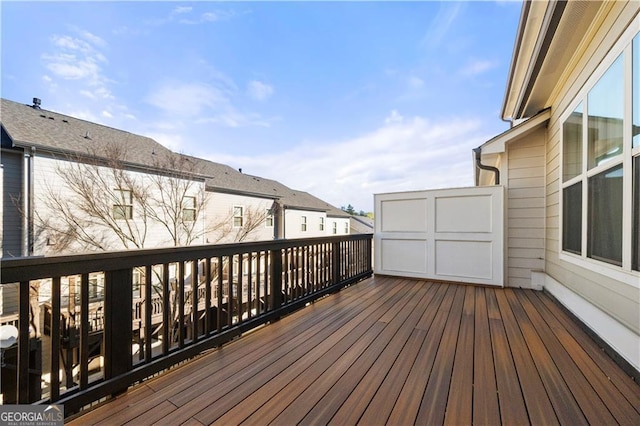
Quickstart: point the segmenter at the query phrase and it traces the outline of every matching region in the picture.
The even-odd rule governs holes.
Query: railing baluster
[[[173,326],[170,320],[170,315],[171,309],[170,304],[169,267],[169,263],[163,263],[162,286],[162,292],[163,308],[162,315],[163,319],[162,330],[162,352],[164,355],[168,354],[170,346],[169,337],[170,339],[170,330]]]
[[[56,402],[60,396],[60,326],[61,304],[61,281],[59,276],[52,278],[51,322],[50,326],[51,334],[50,383],[50,395],[51,401]]]
[[[222,317],[223,295],[223,257],[219,255],[218,260],[218,278],[217,283],[218,289],[217,294],[218,298],[217,311],[217,331],[221,333],[222,327]]]
[[[145,362],[147,363],[151,362],[152,356],[152,332],[153,334],[152,321],[152,265],[147,265],[145,268],[144,297],[145,300],[144,305],[144,342]]]
[[[177,317],[178,335],[178,347],[183,349],[185,340],[184,331],[185,327],[184,323],[185,307],[185,283],[184,276],[185,270],[184,265],[184,261],[178,262],[177,299],[178,319]],[[192,292],[192,299],[193,297],[193,290]]]
[[[80,284],[80,389],[86,389],[88,385],[88,374],[89,352],[89,330],[90,326],[89,319],[89,275],[86,273],[81,275]]]
[[[199,260],[193,260],[192,263],[191,273],[192,279],[192,312],[192,341],[195,342],[198,340],[198,327],[199,315],[198,311],[199,297],[199,279],[198,268]]]
[[[253,252],[248,252],[247,257],[248,257],[247,266],[247,273],[248,281],[247,285],[248,289],[247,304],[247,309],[248,319],[252,319],[252,311],[254,303],[253,296],[253,276],[252,278],[253,270],[252,264],[253,262]]]
[[[204,327],[204,335],[207,336],[211,333],[211,329],[210,325],[211,319],[211,264],[211,257],[206,257],[204,266],[205,280],[205,304]]]
[[[30,281],[19,283],[19,302],[18,343],[18,374],[17,383],[18,387],[17,391],[18,401],[19,404],[25,404],[29,402],[29,387],[30,339]]]
[[[238,306],[237,321],[240,322],[242,321],[243,313],[243,300],[244,284],[243,280],[244,280],[243,274],[244,254],[240,253],[238,256],[238,277],[237,284],[238,303],[237,301]]]

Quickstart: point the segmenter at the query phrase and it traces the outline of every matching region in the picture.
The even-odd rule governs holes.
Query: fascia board
[[[528,120],[504,132],[481,145],[482,150],[482,154],[493,154],[504,153],[506,150],[506,145],[527,135],[541,126],[546,124],[550,118],[551,114],[551,109],[547,108]]]

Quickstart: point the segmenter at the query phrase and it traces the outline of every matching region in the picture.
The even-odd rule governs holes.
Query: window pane
[[[623,173],[622,164],[604,172],[598,174],[589,179],[588,226],[588,257],[621,266],[622,262],[622,218],[623,196]]]
[[[640,271],[640,156],[638,156],[633,159],[633,216],[633,223],[633,269]]]
[[[590,169],[611,160],[612,158],[622,154],[623,139],[624,80],[622,54],[611,66],[589,93],[587,106],[588,112],[588,165]]]
[[[632,87],[633,95],[633,147],[637,147],[640,146],[640,34],[633,39],[633,89]]]
[[[582,236],[582,182],[579,182],[563,190],[563,250],[577,254],[581,254]]]
[[[563,124],[563,182],[568,180],[580,174],[582,170],[582,147],[583,127],[582,123],[583,113],[582,102]]]

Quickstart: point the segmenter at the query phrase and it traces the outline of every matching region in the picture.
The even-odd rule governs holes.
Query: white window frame
[[[196,212],[197,212],[196,205],[196,196],[184,196],[182,202],[182,212],[184,221],[192,222],[196,221],[197,217]]]
[[[323,217],[319,217],[319,231],[324,231],[325,229],[325,218]]]
[[[338,232],[337,231],[338,226],[336,225],[338,225],[336,221],[333,221],[332,224],[332,233],[336,235],[337,235]]]
[[[274,226],[274,217],[273,213],[271,209],[266,209],[265,224],[266,227],[269,228],[273,228]]]
[[[303,216],[305,215],[301,216],[301,232],[307,232],[307,216]]]
[[[345,222],[345,234],[349,234],[349,223],[347,222]]]
[[[242,228],[244,225],[244,206],[238,205],[234,205],[233,208],[233,213],[232,220],[233,228]],[[240,223],[241,224],[237,224],[236,218],[237,219],[239,219]],[[240,214],[238,216],[238,212],[239,210]]]
[[[632,148],[632,90],[625,90],[632,85],[632,45],[634,37],[639,34],[640,16],[637,16],[614,45],[577,95],[560,116],[559,183],[560,181],[558,221],[559,236],[557,245],[560,260],[565,261],[640,289],[640,272],[632,270],[632,207],[633,200],[632,183],[632,159],[640,154],[640,147]],[[622,155],[610,162],[588,169],[588,105],[587,98],[589,93],[620,55],[623,55],[624,96],[623,125],[623,150]],[[623,164],[622,244],[622,267],[588,257],[588,182],[590,178],[610,168]],[[581,102],[583,103],[583,133],[582,172],[577,176],[562,183],[564,162],[563,153],[563,136],[562,127],[564,123]],[[581,254],[575,254],[563,250],[563,189],[582,181],[582,219]]]
[[[131,189],[117,188],[114,189],[115,201],[112,208],[112,217],[116,220],[129,220],[133,219],[133,194]],[[117,215],[115,213],[118,208],[122,211],[124,217],[116,217]],[[126,199],[125,194],[128,193],[128,200]]]

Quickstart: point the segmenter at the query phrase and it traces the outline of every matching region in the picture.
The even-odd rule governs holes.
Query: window
[[[563,124],[563,183],[581,174],[582,170],[583,123],[582,102],[573,112],[567,120]]]
[[[191,196],[185,196],[182,203],[183,205],[183,217],[184,221],[196,221],[196,198]]]
[[[640,271],[640,155],[636,155],[633,160],[633,215],[632,220],[633,224],[632,239],[633,250],[632,259],[632,268],[637,271]]]
[[[349,234],[349,223],[345,223],[344,230],[345,234]]]
[[[566,188],[563,192],[563,250],[576,254],[581,254],[582,238],[582,182],[578,183]]]
[[[621,266],[622,262],[622,193],[623,187],[622,164],[589,178],[588,211],[588,257]]]
[[[320,231],[324,231],[325,229],[325,221],[324,217],[320,217],[319,220],[319,229]]]
[[[271,209],[267,209],[266,212],[266,220],[265,218],[266,227],[273,227],[274,225],[274,219],[273,214]]]
[[[621,54],[588,94],[588,168],[591,169],[611,161],[622,154],[623,144],[623,121],[624,99],[623,58]]]
[[[301,216],[301,230],[302,232],[306,232],[307,230],[307,217],[305,216]]]
[[[640,35],[638,35],[633,40],[632,54],[633,58],[632,61],[633,72],[632,70],[633,78],[633,93],[632,98],[633,105],[632,109],[633,113],[632,140],[632,146],[636,148],[640,147]]]
[[[632,220],[632,269],[640,272],[640,34],[635,36],[632,45],[632,110],[633,114],[632,125],[632,153],[634,156],[632,160],[633,177],[632,182],[633,199]]]
[[[132,190],[116,189],[114,192],[115,201],[113,207],[112,213],[114,219],[119,220],[123,220],[132,219],[133,207],[132,194]]]
[[[333,222],[332,225],[333,225],[332,229],[332,233],[335,234],[337,234],[337,222]]]
[[[243,227],[244,223],[244,208],[241,206],[234,206],[233,211],[233,226],[236,227]]]
[[[561,246],[563,253],[573,255],[562,258],[576,262],[588,259],[611,265],[611,274],[618,274],[615,269],[640,271],[640,35],[629,30],[628,34],[620,39],[618,48],[604,60],[607,64],[594,75],[576,101],[577,106],[563,117],[561,137],[562,141]]]

